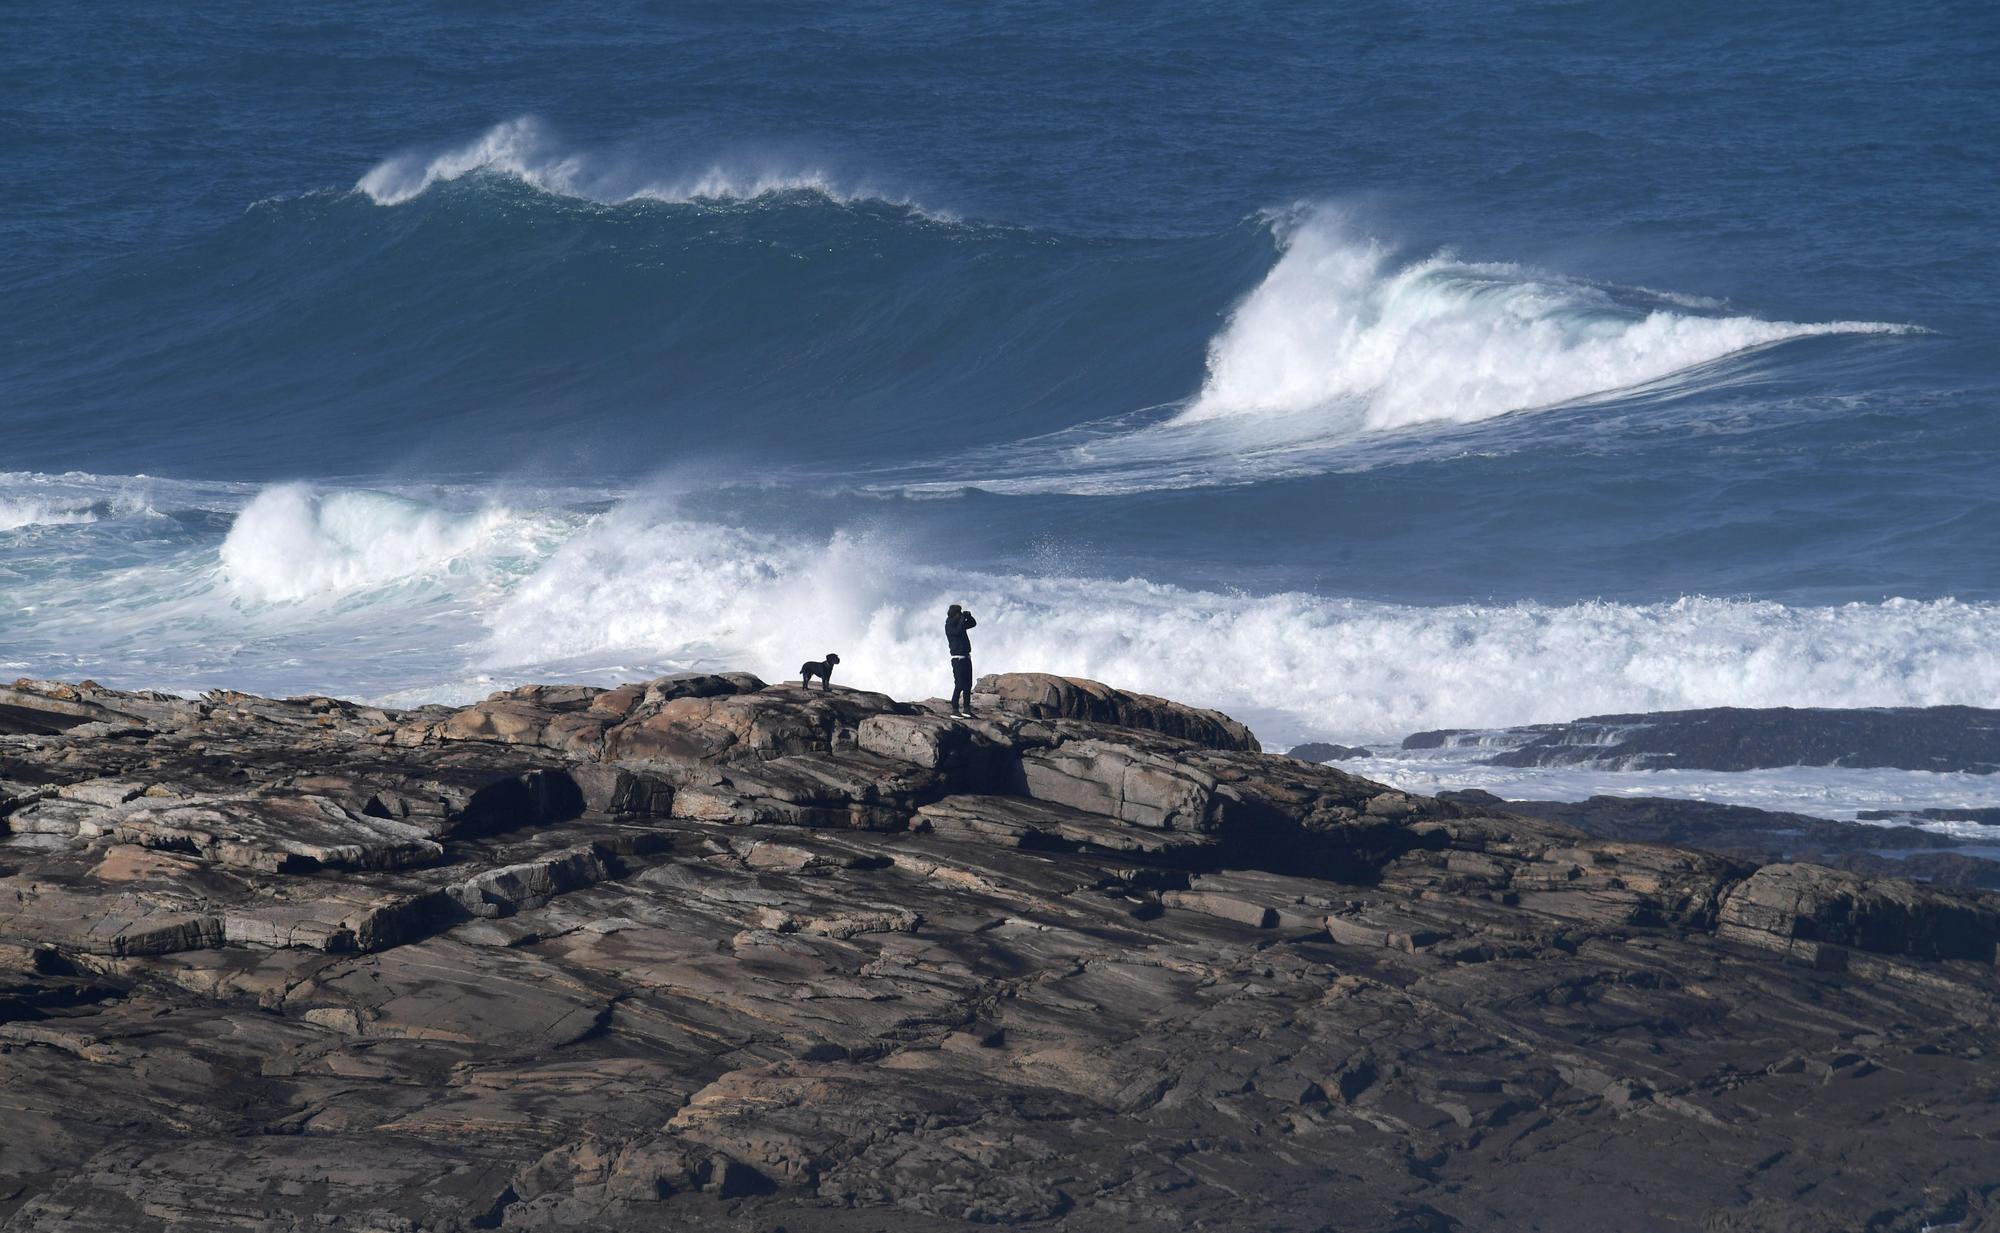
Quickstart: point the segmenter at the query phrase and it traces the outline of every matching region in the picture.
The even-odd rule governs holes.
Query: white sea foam
[[[753,200],[774,194],[808,192],[839,202],[873,201],[910,208],[931,217],[949,217],[926,209],[905,195],[813,165],[799,165],[746,158],[695,163],[664,172],[623,159],[609,158],[569,147],[536,117],[522,116],[497,124],[470,142],[441,150],[403,152],[378,164],[362,176],[355,187],[378,205],[395,206],[413,200],[435,185],[479,173],[506,176],[549,194],[610,205],[641,201],[677,203]]]
[[[1192,591],[1148,582],[956,574],[907,563],[893,543],[860,535],[803,543],[700,523],[630,506],[614,511],[566,544],[492,610],[476,664],[490,676],[529,675],[538,663],[732,664],[782,679],[804,658],[838,650],[846,682],[912,698],[943,693],[940,616],[947,602],[966,602],[980,617],[976,662],[981,671],[1038,670],[1086,676],[1238,712],[1275,745],[1302,738],[1381,739],[1435,726],[1481,727],[1567,719],[1586,714],[1712,706],[1993,704],[2000,699],[2000,605],[1906,600],[1818,608],[1698,597],[1657,604],[1403,606],[1293,594],[1251,596]]]
[[[1463,262],[1447,252],[1407,262],[1381,241],[1356,234],[1336,213],[1322,209],[1305,209],[1274,219],[1281,257],[1210,344],[1207,379],[1179,422],[1312,414],[1341,416],[1355,429],[1390,429],[1434,421],[1469,422],[1639,387],[1747,350],[1812,335],[1911,332],[1914,326],[1862,321],[1796,323],[1737,316],[1704,316],[1657,306],[1662,300],[1684,309],[1705,306],[1708,301],[1593,283],[1511,264]]]
[[[38,527],[75,526],[153,518],[158,516],[156,500],[165,497],[171,502],[194,501],[193,494],[204,489],[201,485],[159,480],[145,475],[105,476],[75,471],[58,474],[17,471],[0,473],[0,531],[28,531]]]
[[[69,506],[33,499],[0,498],[0,533],[34,526],[87,524],[96,521],[97,514],[89,508]]]
[[[976,666],[982,671],[1041,670],[1086,676],[1232,711],[1278,748],[1306,738],[1372,743],[1431,727],[1496,727],[1600,713],[1728,705],[1993,705],[2000,701],[2000,604],[1904,600],[1822,607],[1697,597],[1662,603],[1396,605],[1298,594],[1230,595],[1130,579],[980,574],[939,569],[888,536],[851,532],[801,539],[689,519],[670,505],[634,500],[597,515],[563,511],[561,498],[517,492],[505,506],[468,490],[433,503],[393,494],[284,485],[248,496],[220,548],[141,535],[104,570],[80,575],[68,556],[19,548],[0,640],[21,670],[183,689],[211,685],[457,701],[522,680],[632,680],[676,667],[739,667],[784,680],[803,659],[840,652],[843,683],[919,698],[946,691],[940,613],[956,600],[978,613]]]
[[[391,494],[368,491],[321,492],[306,484],[277,485],[261,492],[241,510],[219,550],[222,577],[237,595],[256,602],[293,602],[468,571],[483,557],[533,551],[522,539],[532,529],[504,507],[490,506],[468,513],[454,513]]]

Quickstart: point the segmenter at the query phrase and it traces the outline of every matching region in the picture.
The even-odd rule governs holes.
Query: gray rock
[[[1963,959],[1991,965],[2000,936],[2000,913],[1990,896],[1929,890],[1906,882],[1864,879],[1852,874],[1810,865],[1781,864],[1762,867],[1746,880],[1730,888],[1721,904],[1720,926],[1723,936],[1785,950],[1841,946],[1881,954]]]

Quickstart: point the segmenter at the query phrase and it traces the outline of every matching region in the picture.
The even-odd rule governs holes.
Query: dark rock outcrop
[[[1996,1209],[1990,1145],[2000,1126],[1990,1067],[2000,1036],[1993,899],[1589,835],[1477,801],[1413,797],[1321,765],[1258,753],[1246,729],[1214,714],[1058,678],[988,678],[975,721],[857,690],[810,691],[725,673],[601,689],[531,686],[467,708],[388,712],[327,699],[177,698],[30,682],[15,685],[0,761],[0,1230],[245,1229],[946,1230],[1005,1225],[1047,1229],[1490,1230],[1576,1227],[1579,1212],[1626,1230],[1973,1228]]]
[[[1292,747],[1287,756],[1317,763],[1366,758],[1371,756],[1371,751],[1363,747],[1354,747],[1322,742],[1308,742]]]
[[[1991,965],[2000,935],[2000,912],[1987,897],[1939,892],[1896,881],[1863,879],[1852,874],[1809,865],[1769,865],[1728,890],[1721,905],[1720,928],[1722,935],[1782,949],[1806,945],[1820,963],[1828,946],[1878,953],[1964,959]]]
[[[2000,770],[2000,711],[1954,705],[1922,708],[1821,709],[1809,708],[1726,708],[1585,717],[1565,724],[1548,724],[1485,732],[1445,730],[1413,734],[1403,741],[1404,749],[1429,749],[1470,742],[1508,746],[1484,761],[1490,765],[1516,767],[1592,765],[1625,770],[1688,769],[1736,771],[1793,766],[1827,766],[1991,773]]]

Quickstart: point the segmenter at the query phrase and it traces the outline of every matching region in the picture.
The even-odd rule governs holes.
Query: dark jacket
[[[969,656],[971,652],[970,640],[965,632],[976,625],[976,619],[969,613],[962,613],[955,617],[947,616],[945,624],[945,630],[950,653],[955,656],[962,655]]]

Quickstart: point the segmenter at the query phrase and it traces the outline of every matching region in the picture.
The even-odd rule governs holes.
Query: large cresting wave
[[[1335,211],[1310,207],[1272,218],[1282,256],[1209,345],[1207,380],[1179,419],[1183,423],[1340,411],[1362,429],[1394,429],[1425,422],[1471,422],[1647,385],[1739,352],[1812,335],[1914,332],[1912,326],[1864,321],[1801,323],[1704,313],[1705,301],[1584,281],[1511,264],[1465,262],[1446,252],[1411,261],[1380,240],[1356,234]]]
[[[930,462],[886,468],[870,479],[874,489],[932,492],[1111,494],[1266,482],[1472,452],[1537,448],[1603,421],[1537,419],[1538,431],[1501,418],[1514,412],[1562,410],[1589,417],[1613,404],[1665,403],[1785,370],[1761,354],[1790,341],[1823,336],[1922,334],[1923,326],[1873,321],[1794,322],[1731,314],[1723,301],[1563,275],[1516,264],[1466,262],[1445,251],[1411,260],[1394,244],[1352,224],[1337,207],[1318,205],[1265,215],[1278,255],[1207,340],[1205,369],[1197,388],[1174,400]]]

